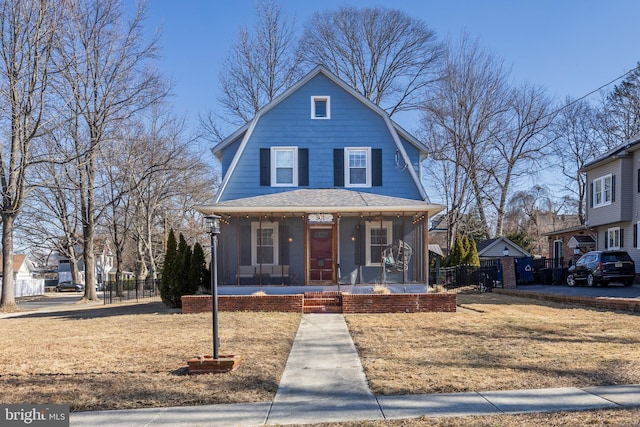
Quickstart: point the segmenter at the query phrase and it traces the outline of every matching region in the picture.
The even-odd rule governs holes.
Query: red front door
[[[335,283],[334,271],[335,271],[333,235],[333,227],[329,226],[309,227],[309,282],[322,283]]]

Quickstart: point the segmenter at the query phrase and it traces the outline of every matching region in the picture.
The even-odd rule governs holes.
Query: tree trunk
[[[3,228],[2,235],[3,274],[2,287],[2,295],[0,299],[0,311],[10,312],[18,309],[15,300],[15,293],[14,288],[15,284],[14,277],[13,254],[13,225],[15,218],[13,215],[2,214],[2,224]]]

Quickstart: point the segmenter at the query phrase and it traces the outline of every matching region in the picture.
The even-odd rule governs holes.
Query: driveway
[[[576,296],[593,297],[625,298],[636,299],[640,298],[640,285],[634,285],[627,288],[621,284],[613,283],[606,287],[592,287],[580,286],[570,287],[566,285],[521,285],[517,287],[518,290],[536,292],[555,294]]]
[[[48,292],[42,295],[31,297],[26,297],[16,298],[16,302],[19,308],[26,311],[35,311],[43,309],[55,309],[67,305],[72,305],[81,300],[84,294],[83,292],[64,292],[60,293],[54,292]]]

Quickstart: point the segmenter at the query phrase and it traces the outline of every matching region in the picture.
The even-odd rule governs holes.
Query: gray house
[[[581,171],[586,173],[588,186],[587,220],[586,224],[593,233],[596,241],[595,246],[597,250],[618,249],[626,250],[636,262],[636,272],[640,272],[640,251],[638,247],[638,226],[640,222],[640,134],[584,166]]]

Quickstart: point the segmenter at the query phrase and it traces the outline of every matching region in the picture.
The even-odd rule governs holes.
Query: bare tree
[[[222,70],[219,76],[221,92],[219,101],[227,114],[227,119],[234,124],[243,124],[249,121],[257,111],[294,82],[299,77],[300,59],[294,45],[295,41],[293,24],[282,10],[275,0],[262,0],[257,3],[256,10],[258,21],[252,33],[245,28],[241,30],[237,40],[230,53],[222,63]]]
[[[533,173],[532,167],[546,154],[546,150],[551,142],[547,132],[553,120],[551,100],[542,88],[526,85],[512,90],[507,109],[502,115],[501,126],[504,131],[495,133],[491,141],[495,162],[489,165],[482,165],[483,170],[491,177],[499,192],[499,196],[488,195],[487,199],[496,211],[496,236],[503,236],[503,230],[505,211],[510,189],[516,179],[524,173]]]
[[[27,187],[26,182],[28,170],[34,162],[32,154],[32,144],[42,130],[45,111],[51,53],[55,39],[56,26],[58,22],[58,3],[45,0],[5,0],[0,3],[0,86],[0,102],[4,114],[0,115],[6,130],[0,150],[0,166],[2,170],[0,181],[2,192],[1,214],[2,218],[2,239],[3,271],[2,294],[0,301],[0,309],[4,311],[15,310],[13,255],[13,236],[15,220],[23,208]]]
[[[77,250],[81,245],[81,232],[78,194],[76,190],[77,170],[74,164],[66,161],[73,154],[64,151],[67,135],[63,126],[54,122],[57,127],[46,133],[37,148],[38,157],[50,159],[37,164],[31,169],[30,178],[31,191],[24,210],[28,220],[19,221],[19,227],[23,235],[23,239],[33,247],[48,248],[67,258],[72,282],[82,282],[78,266],[81,252]],[[67,113],[64,109],[61,114]]]
[[[598,116],[600,129],[600,135],[606,147],[612,148],[621,144],[630,138],[640,133],[640,62],[637,67],[626,75],[622,82],[615,86],[612,91],[605,96]]]
[[[505,214],[504,225],[505,234],[524,234],[530,239],[532,252],[538,254],[545,254],[548,249],[547,237],[542,234],[561,228],[576,225],[574,215],[566,215],[562,213],[568,206],[568,200],[564,198],[551,198],[549,189],[545,186],[535,185],[529,189],[517,191],[510,199],[508,209]]]
[[[341,7],[337,11],[316,12],[305,28],[301,43],[305,63],[312,66],[319,64],[325,65],[359,92],[392,115],[396,112],[417,109],[423,99],[425,90],[438,78],[439,67],[443,54],[443,49],[434,32],[423,22],[399,10],[380,8],[365,8]]]
[[[79,175],[78,183],[83,240],[83,255],[85,263],[85,299],[96,300],[95,279],[94,234],[96,222],[108,205],[96,201],[96,191],[102,184],[98,161],[101,146],[132,116],[165,96],[168,90],[150,63],[157,54],[157,38],[147,44],[143,43],[142,24],[145,12],[145,4],[140,4],[131,22],[124,23],[122,17],[121,2],[117,0],[86,1],[78,0],[69,0],[66,30],[63,36],[63,45],[55,57],[64,71],[62,76],[66,85],[63,95],[72,95],[64,100],[77,116],[73,118],[69,137],[74,147],[74,157]]]
[[[137,250],[137,275],[158,279],[159,262],[164,252],[164,245],[168,228],[182,229],[187,228],[196,232],[201,228],[196,224],[186,224],[194,205],[208,202],[214,197],[215,185],[211,168],[202,161],[200,153],[192,151],[191,146],[192,140],[185,135],[184,121],[176,118],[162,110],[158,109],[151,112],[138,146],[141,161],[134,158],[127,166],[127,175],[132,183],[132,190],[129,196],[131,211],[134,215],[132,236]],[[149,163],[159,165],[150,173],[146,173]]]
[[[506,74],[501,63],[489,52],[480,48],[477,41],[470,41],[465,34],[461,39],[459,46],[452,46],[447,50],[443,75],[429,99],[422,106],[423,114],[422,121],[424,129],[433,136],[425,141],[437,160],[451,163],[455,171],[449,191],[453,209],[462,209],[466,191],[471,191],[475,200],[472,205],[477,211],[486,238],[490,237],[489,217],[485,207],[487,194],[491,194],[489,176],[485,173],[497,159],[496,155],[491,146],[492,140],[500,133],[503,116],[509,108],[510,93]]]
[[[599,130],[596,118],[597,114],[595,108],[586,101],[582,100],[576,102],[567,98],[556,119],[553,128],[554,135],[552,147],[559,164],[562,175],[566,177],[564,188],[574,201],[580,224],[584,224],[586,219],[586,204],[587,190],[586,175],[579,171],[589,162],[595,159],[605,149],[599,136]]]

